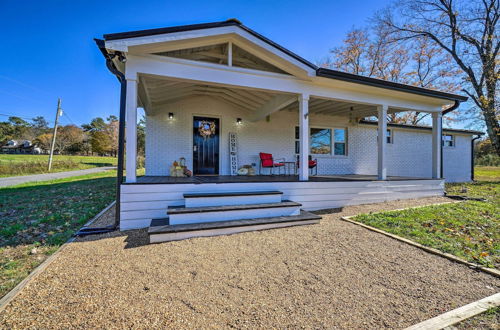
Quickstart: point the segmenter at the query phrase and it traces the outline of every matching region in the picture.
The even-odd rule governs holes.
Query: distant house
[[[9,140],[6,145],[2,146],[1,149],[1,153],[8,154],[42,154],[42,149],[35,144],[28,140]]]

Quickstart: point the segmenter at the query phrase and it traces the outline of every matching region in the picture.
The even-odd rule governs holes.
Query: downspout
[[[115,219],[114,224],[110,226],[94,228],[82,227],[74,236],[81,236],[104,233],[113,231],[119,228],[121,203],[120,199],[121,191],[121,185],[123,181],[124,144],[125,140],[124,132],[125,128],[126,97],[127,83],[124,74],[117,69],[113,61],[114,57],[119,56],[120,60],[125,58],[121,52],[116,52],[112,54],[109,54],[106,49],[103,40],[98,39],[94,39],[96,43],[106,60],[106,67],[116,76],[120,83],[120,102],[119,121],[118,144],[117,174],[116,187]]]
[[[459,106],[461,101],[455,100],[453,105],[449,108],[443,111],[442,110],[441,123],[441,127],[443,133],[443,116],[450,112],[456,110]],[[441,145],[440,152],[441,156],[440,169],[440,178],[443,179],[444,179],[444,164],[442,138],[441,136]]]
[[[474,177],[475,159],[475,152],[474,148],[475,144],[475,141],[481,137],[481,135],[478,135],[472,139],[471,140],[471,181],[474,181]]]

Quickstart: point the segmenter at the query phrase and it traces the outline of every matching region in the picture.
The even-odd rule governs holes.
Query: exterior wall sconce
[[[168,119],[171,120],[174,118],[174,113],[173,112],[169,112],[168,115]]]
[[[236,124],[238,125],[242,125],[242,119],[241,118],[237,118],[236,120]]]

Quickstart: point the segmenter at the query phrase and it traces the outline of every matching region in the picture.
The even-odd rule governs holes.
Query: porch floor
[[[238,176],[223,175],[219,176],[204,176],[182,177],[158,176],[140,176],[135,183],[126,183],[129,184],[192,184],[221,183],[269,182],[299,182],[298,176],[290,175],[274,175]],[[377,175],[366,175],[350,174],[348,175],[316,176],[309,177],[309,182],[334,182],[357,181],[378,181]],[[431,178],[408,177],[396,176],[388,176],[386,181],[424,180],[431,180]]]

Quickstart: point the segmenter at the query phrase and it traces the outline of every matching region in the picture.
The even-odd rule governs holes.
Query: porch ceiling
[[[210,96],[242,109],[251,113],[255,113],[261,109],[267,104],[273,101],[278,94],[251,89],[235,88],[203,83],[182,81],[144,75],[139,77],[138,92],[140,105],[143,106],[148,114],[153,114],[159,111],[165,106],[182,99],[194,96]],[[311,115],[324,115],[354,117],[361,118],[376,115],[377,111],[375,105],[370,105],[311,97],[309,103],[309,111]],[[280,109],[282,111],[298,111],[298,100],[287,105]],[[389,108],[389,113],[401,111],[400,110]]]

